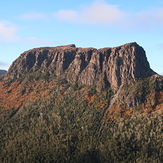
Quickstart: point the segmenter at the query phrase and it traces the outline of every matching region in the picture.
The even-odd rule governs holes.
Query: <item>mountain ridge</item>
[[[144,49],[134,42],[113,48],[104,48],[100,49],[90,48],[76,48],[74,44],[63,46],[54,47],[36,48],[30,50],[23,53],[13,62],[4,78],[9,79],[18,78],[26,73],[39,71],[42,72],[47,72],[50,74],[54,73],[57,77],[58,76],[66,72],[66,79],[70,82],[76,82],[82,84],[87,84],[89,85],[94,84],[98,85],[99,82],[104,81],[104,88],[110,85],[115,90],[123,83],[129,80],[138,78],[151,76],[155,73],[150,67],[146,57]],[[100,84],[99,87],[103,87]]]
[[[89,86],[94,85],[97,92],[102,92],[108,89],[113,92],[113,96],[112,96],[107,108],[105,107],[106,113],[115,112],[121,108],[125,110],[128,108],[141,106],[143,108],[149,108],[146,110],[155,110],[157,105],[160,106],[156,108],[162,107],[161,103],[163,102],[162,92],[163,88],[163,77],[159,75],[151,69],[145,53],[144,49],[135,42],[131,42],[117,47],[96,49],[97,48],[79,48],[72,44],[63,46],[51,47],[34,48],[24,52],[13,62],[8,71],[3,77],[3,80],[11,81],[14,80],[18,80],[23,77],[27,76],[33,76],[34,81],[40,78],[40,76],[44,75],[43,80],[47,78],[47,82],[53,78],[60,78],[66,83],[82,85],[87,85]],[[27,80],[26,78],[21,80]]]

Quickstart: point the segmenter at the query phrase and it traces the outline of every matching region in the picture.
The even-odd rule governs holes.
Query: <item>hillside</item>
[[[2,162],[91,162],[163,162],[162,154],[163,146],[162,132],[163,118],[163,77],[159,75],[151,69],[144,50],[141,46],[134,42],[123,45],[118,47],[97,49],[93,48],[78,48],[74,44],[65,46],[36,48],[27,51],[21,54],[12,64],[6,74],[0,77],[0,120],[1,124],[0,131],[2,133],[0,138],[1,148],[1,158]]]
[[[2,87],[1,92],[2,99],[6,100],[14,106],[15,97],[20,103],[17,109],[35,92],[37,83],[43,86],[43,92],[45,86],[50,88],[54,80],[63,80],[67,85],[94,86],[96,91],[99,93],[109,90],[112,92],[112,96],[109,100],[108,109],[106,108],[106,112],[115,112],[120,109],[125,111],[132,107],[141,107],[148,112],[161,109],[163,100],[162,94],[163,88],[163,77],[154,72],[150,67],[149,63],[147,60],[144,49],[136,43],[130,43],[118,47],[112,48],[94,49],[96,48],[77,48],[74,44],[65,46],[37,48],[24,52],[13,62],[8,71],[3,78],[3,81],[12,83],[6,87]],[[24,92],[20,94],[20,87]],[[2,80],[2,85],[7,85],[3,82]],[[5,101],[3,105],[8,105]],[[8,109],[12,106],[6,106]],[[45,82],[40,82],[40,79]],[[38,93],[40,90],[37,90]]]

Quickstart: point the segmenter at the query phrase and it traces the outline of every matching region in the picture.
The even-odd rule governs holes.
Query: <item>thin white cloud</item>
[[[2,61],[0,61],[0,69],[2,69],[7,70],[10,64]]]
[[[54,13],[54,16],[58,19],[64,21],[70,22],[70,23],[95,25],[116,26],[123,27],[128,29],[132,27],[140,28],[141,29],[152,28],[156,27],[163,26],[163,8],[154,8],[156,9],[151,8],[143,11],[133,13],[122,10],[118,5],[114,5],[106,3],[104,0],[98,0],[90,4],[86,4],[81,8],[76,9],[78,10],[60,10]]]
[[[80,14],[80,18],[81,22],[85,23],[96,24],[101,24],[105,25],[105,24],[109,25],[112,24],[117,23],[123,20],[125,16],[125,13],[120,10],[117,5],[112,5],[104,3],[105,2],[100,3],[100,1],[97,1],[93,3],[92,4],[90,7],[85,7],[83,11]]]
[[[146,28],[146,27],[150,28],[163,26],[163,8],[153,8],[155,9],[150,9],[137,13],[133,14],[132,17],[131,21],[129,21],[130,23],[131,24],[135,26],[140,26],[141,24],[141,26]]]
[[[20,16],[21,19],[29,20],[42,19],[47,19],[48,17],[49,16],[45,14],[40,12],[30,12],[32,13],[27,13]]]
[[[0,66],[6,66],[7,64],[7,63],[0,61]]]
[[[21,28],[16,25],[8,21],[1,21],[0,24],[0,43],[3,44],[1,43],[16,42],[14,41],[18,42],[31,43],[40,43],[45,44],[43,43],[47,44],[50,43],[54,43],[54,41],[50,39],[39,38],[35,37],[30,37],[24,38],[18,34],[19,30],[17,29]],[[2,61],[0,64],[2,65]]]
[[[71,22],[75,23],[84,24],[92,24],[107,25],[111,25],[115,23],[115,24],[121,22],[125,17],[126,13],[120,10],[118,6],[116,5],[112,5],[108,4],[103,1],[96,1],[92,3],[88,5],[88,4],[84,6],[78,10],[59,10],[58,12],[54,13],[55,17],[62,20]]]
[[[15,25],[8,21],[3,21],[1,22],[0,23],[0,41],[9,42],[7,41],[12,41],[18,39],[18,37],[16,33],[17,28],[16,25]]]
[[[55,13],[55,16],[60,19],[62,20],[71,21],[76,21],[77,18],[78,20],[78,12],[73,10],[59,10],[59,11]]]
[[[54,17],[59,20],[75,24],[97,25],[106,26],[111,26],[122,27],[128,29],[136,28],[139,29],[150,29],[156,27],[163,26],[163,8],[150,8],[146,10],[138,12],[130,12],[123,10],[117,5],[113,5],[108,3],[104,0],[96,0],[96,1],[79,6],[76,10],[71,9],[67,10],[62,9],[53,13],[54,14],[47,14],[39,12],[33,12],[25,14],[19,17],[22,19],[29,20],[53,20],[52,18]]]

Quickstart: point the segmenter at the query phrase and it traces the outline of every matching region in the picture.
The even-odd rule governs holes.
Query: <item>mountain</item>
[[[144,49],[134,42],[112,48],[104,48],[100,49],[90,48],[83,48],[77,47],[73,44],[64,46],[35,48],[24,52],[13,62],[6,74],[0,77],[0,149],[1,153],[0,158],[2,162],[69,162],[75,163],[124,162],[163,162],[162,152],[163,148],[162,144],[163,140],[162,136],[163,114],[163,77],[155,72],[151,69]]]
[[[25,52],[15,61],[13,63],[8,71],[5,79],[9,79],[18,78],[28,73],[38,71],[42,73],[47,72],[50,74],[54,74],[57,76],[64,74],[68,82],[75,83],[91,85],[94,84],[99,87],[99,91],[106,88],[110,86],[116,92],[122,84],[127,82],[132,79],[134,80],[140,78],[151,76],[156,73],[151,70],[144,51],[137,43],[130,43],[114,48],[105,48],[101,49],[89,48],[77,48],[73,45],[62,46],[51,48],[39,48],[30,50]]]
[[[8,72],[5,70],[0,70],[0,75],[6,74]]]
[[[154,72],[150,67],[149,63],[146,57],[144,49],[136,43],[134,42],[117,47],[113,48],[104,48],[100,49],[90,48],[78,48],[73,44],[64,46],[52,47],[48,47],[38,48],[32,49],[23,53],[13,62],[3,80],[9,80],[18,79],[25,76],[33,73],[42,74],[46,74],[46,77],[54,75],[53,76],[64,79],[67,83],[83,85],[95,85],[97,92],[102,92],[105,90],[109,89],[114,93],[109,104],[107,111],[111,112],[121,108],[129,108],[135,106],[140,106],[144,108],[148,108],[148,111],[154,110],[159,107],[160,104],[162,106],[163,97],[162,99],[163,81],[163,77]]]

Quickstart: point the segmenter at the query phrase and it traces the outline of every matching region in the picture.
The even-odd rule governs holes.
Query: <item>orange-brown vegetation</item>
[[[148,114],[159,110],[163,110],[163,91],[157,92],[159,91],[155,91],[151,93],[148,96],[149,100],[147,102],[143,103],[138,106],[130,107],[126,106],[126,104],[122,102],[120,102],[117,104],[113,104],[109,109],[106,114],[110,117],[113,117],[111,118],[116,119],[122,116],[126,116],[130,115],[134,112],[137,111],[135,112],[142,113],[146,113]]]
[[[37,81],[35,80],[23,82],[17,80],[13,82],[5,81],[0,81],[0,100],[1,108],[3,108],[3,110],[7,110],[12,109],[19,110],[23,106],[24,106],[27,101],[33,101],[33,102],[46,100],[49,95],[51,94],[52,90],[56,89],[57,85],[61,91],[58,96],[58,97],[52,101],[57,102],[62,101],[67,92],[66,86],[63,84],[58,85],[58,83],[53,81],[47,82],[43,79]],[[75,99],[76,98],[80,100],[80,98],[84,99],[86,105],[90,103],[93,103],[94,108],[105,109],[107,110],[106,114],[115,118],[115,119],[118,118],[122,116],[126,116],[131,115],[133,111],[135,111],[139,113],[150,113],[154,111],[161,110],[163,110],[163,91],[151,91],[149,94],[147,91],[147,101],[143,103],[138,106],[130,107],[128,106],[122,101],[112,105],[109,108],[109,98],[100,98],[100,96],[105,93],[99,93],[91,94],[87,87],[86,86],[78,90],[74,91],[75,95]],[[139,96],[141,94],[142,96],[142,92],[138,92]]]
[[[0,93],[1,91],[0,97],[1,107],[5,109],[5,110],[12,109],[10,108],[18,109],[28,100],[30,100],[35,101],[39,99],[40,100],[44,100],[49,93],[50,95],[51,90],[50,89],[54,83],[47,83],[49,84],[42,82],[34,81],[30,82],[30,80],[26,85],[22,85],[19,81],[12,82],[11,84],[7,84],[7,82],[1,81],[0,84]]]

